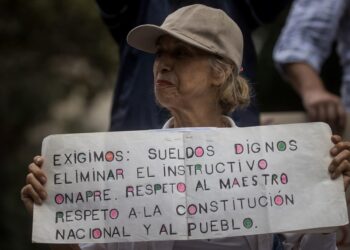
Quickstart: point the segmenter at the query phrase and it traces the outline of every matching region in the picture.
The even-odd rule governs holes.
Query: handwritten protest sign
[[[146,131],[56,135],[45,138],[42,149],[45,160],[43,168],[48,178],[47,188],[49,199],[41,206],[35,206],[33,224],[33,241],[51,243],[168,240],[200,239],[326,228],[347,224],[348,222],[342,179],[331,180],[327,171],[331,158],[328,152],[332,145],[330,140],[331,134],[329,127],[322,123],[312,123],[228,129],[174,130],[150,130]]]

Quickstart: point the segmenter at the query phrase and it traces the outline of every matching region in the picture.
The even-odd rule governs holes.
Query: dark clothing
[[[164,123],[170,116],[168,112],[156,104],[153,87],[153,73],[152,69],[154,56],[127,46],[126,39],[126,35],[133,27],[147,23],[160,25],[166,17],[168,15],[177,9],[186,5],[197,3],[203,4],[224,10],[240,27],[244,36],[243,76],[247,78],[252,84],[255,80],[256,55],[251,36],[251,32],[262,22],[271,21],[289,1],[287,0],[265,0],[263,5],[261,0],[223,0],[217,1],[161,0],[117,1],[97,0],[103,20],[109,28],[114,38],[119,45],[120,57],[119,73],[113,101],[110,130],[114,131],[127,130],[152,129],[161,128]],[[253,126],[259,124],[259,112],[256,103],[256,98],[253,90],[251,105],[243,110],[236,110],[232,116],[238,126]]]

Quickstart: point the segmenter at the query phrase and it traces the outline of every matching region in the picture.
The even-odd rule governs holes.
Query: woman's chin
[[[163,107],[169,110],[173,107],[179,106],[178,105],[179,100],[174,94],[172,95],[157,95],[156,93],[156,98],[158,103]]]

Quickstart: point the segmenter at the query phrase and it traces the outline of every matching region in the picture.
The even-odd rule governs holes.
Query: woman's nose
[[[158,70],[162,72],[170,71],[172,69],[174,61],[170,54],[166,53],[162,53],[162,55],[159,55],[156,60],[157,60],[158,64]]]

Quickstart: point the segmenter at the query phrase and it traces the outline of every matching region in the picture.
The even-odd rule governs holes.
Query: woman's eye
[[[155,53],[156,58],[158,58],[164,55],[164,53],[166,53],[175,58],[185,58],[193,55],[193,54],[189,49],[180,47],[182,48],[177,48],[173,50],[168,52],[161,49],[157,49]]]
[[[190,51],[187,51],[189,50],[182,48],[178,48],[180,49],[176,49],[174,52],[174,55],[177,57],[186,57],[191,55]]]

